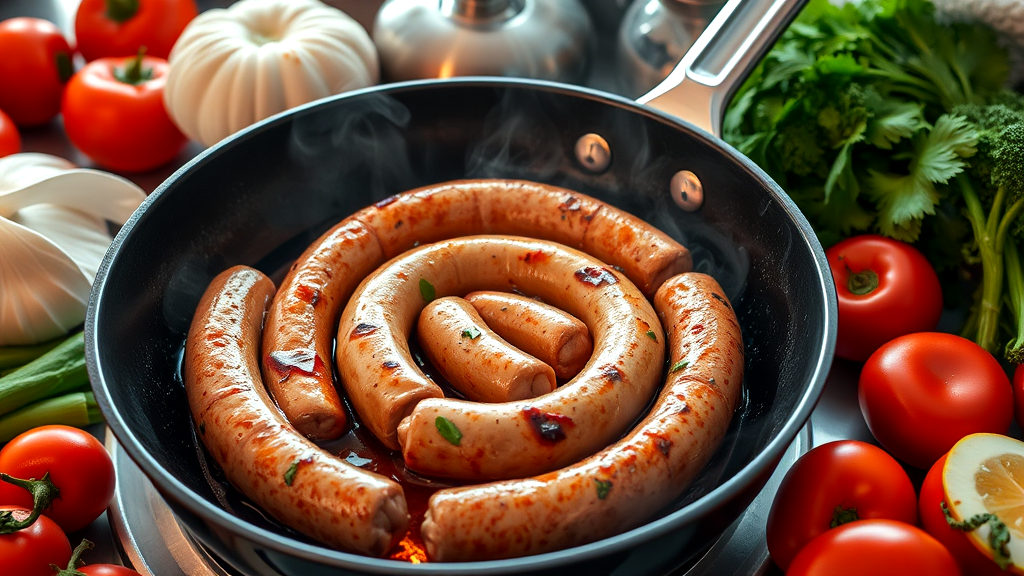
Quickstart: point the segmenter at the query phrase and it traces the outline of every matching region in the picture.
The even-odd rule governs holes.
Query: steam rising
[[[307,168],[315,177],[318,190],[336,194],[340,191],[344,192],[346,181],[368,182],[370,195],[374,198],[382,198],[401,190],[419,186],[410,162],[406,132],[412,116],[407,107],[387,94],[372,93],[347,101],[344,106],[335,106],[324,112],[308,113],[295,118],[288,154]]]

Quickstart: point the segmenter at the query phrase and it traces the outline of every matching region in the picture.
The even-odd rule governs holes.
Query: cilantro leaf
[[[874,117],[868,122],[865,134],[865,140],[877,148],[885,150],[891,150],[893,145],[904,139],[909,138],[919,130],[926,127],[921,104],[912,102],[902,102],[878,99],[880,100],[875,111]]]
[[[463,435],[456,425],[450,420],[442,416],[438,416],[435,420],[435,427],[441,436],[450,443],[455,446],[460,446]]]
[[[424,301],[428,303],[434,300],[436,295],[435,287],[428,281],[424,278],[420,278],[419,283],[419,288]]]

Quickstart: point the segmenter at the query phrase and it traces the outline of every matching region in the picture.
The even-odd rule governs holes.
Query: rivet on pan
[[[697,210],[702,206],[704,198],[703,189],[702,185],[698,177],[692,172],[688,170],[681,170],[672,177],[670,184],[670,189],[671,195],[675,203],[681,208],[687,211],[692,212]]]
[[[578,161],[588,170],[594,173],[600,173],[606,170],[610,164],[611,160],[611,154],[610,147],[606,140],[598,134],[593,133],[589,133],[580,137],[575,144],[575,151]]]

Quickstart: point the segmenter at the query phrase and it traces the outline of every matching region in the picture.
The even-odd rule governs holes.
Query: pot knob
[[[373,39],[377,47],[384,77],[389,81],[460,76],[512,76],[575,83],[582,83],[588,70],[593,35],[591,23],[583,6],[576,0],[387,0],[378,13],[373,28]]]

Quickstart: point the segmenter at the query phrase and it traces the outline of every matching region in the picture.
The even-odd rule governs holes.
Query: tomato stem
[[[873,270],[867,269],[855,273],[847,264],[844,256],[839,256],[839,260],[843,262],[844,267],[849,274],[847,285],[848,291],[857,296],[868,294],[875,290],[879,284],[878,276]]]
[[[845,509],[837,505],[833,512],[833,518],[830,524],[830,528],[835,528],[839,526],[859,519],[856,508],[851,508]]]
[[[1002,570],[1006,570],[1012,563],[1010,553],[1007,547],[1010,539],[1010,534],[1007,527],[996,515],[989,513],[980,513],[964,521],[958,521],[953,518],[945,502],[941,501],[940,505],[948,525],[954,529],[966,532],[972,531],[983,525],[988,524],[990,530],[988,538],[988,543],[993,552],[993,559]]]
[[[87,576],[76,568],[80,561],[80,556],[86,551],[94,548],[94,544],[85,538],[83,540],[74,550],[69,561],[67,568],[63,569],[55,564],[50,564],[50,569],[57,571],[54,576]]]
[[[879,281],[877,274],[873,271],[869,269],[860,272],[851,274],[848,281],[848,288],[851,293],[857,295],[865,295],[870,293],[878,287]]]
[[[123,23],[135,16],[139,8],[139,0],[106,0],[106,16],[117,23]]]
[[[113,70],[114,77],[119,81],[127,84],[136,85],[152,79],[153,73],[153,69],[143,67],[143,58],[146,51],[146,46],[140,46],[137,55],[132,59],[122,68],[115,67]]]
[[[21,522],[14,520],[12,511],[5,511],[0,514],[0,534],[9,534],[27,528],[32,525],[45,509],[49,508],[53,500],[59,497],[59,490],[49,479],[49,471],[39,480],[26,480],[12,477],[4,473],[0,473],[0,480],[28,490],[33,495],[33,507],[30,515]]]

